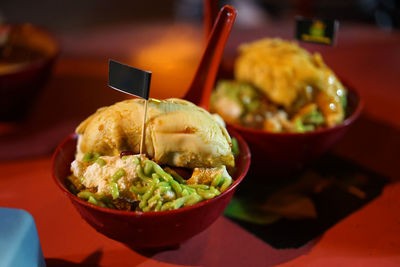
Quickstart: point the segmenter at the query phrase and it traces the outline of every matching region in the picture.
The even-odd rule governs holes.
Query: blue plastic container
[[[12,267],[16,266],[20,267],[29,266],[29,267],[36,266],[46,266],[43,255],[37,231],[33,217],[26,211],[18,209],[4,208],[0,208],[0,267]]]

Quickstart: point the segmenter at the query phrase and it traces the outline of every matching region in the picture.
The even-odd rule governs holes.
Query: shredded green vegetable
[[[126,174],[124,169],[120,168],[121,169],[118,169],[116,173],[111,177],[111,181],[114,182],[116,182]]]
[[[134,195],[137,200],[138,204],[135,209],[138,211],[161,211],[177,209],[181,207],[193,205],[202,201],[213,198],[228,188],[232,184],[232,179],[220,173],[215,175],[210,185],[202,184],[187,184],[185,179],[172,169],[167,167],[164,169],[152,160],[142,160],[138,157],[134,156],[132,162],[136,167],[136,171],[138,178],[130,186],[128,192]],[[118,185],[118,181],[127,174],[123,168],[119,168],[108,180],[109,188],[111,196],[107,197],[103,195],[86,191],[77,192],[78,197],[87,201],[92,204],[103,207],[116,208],[113,203],[119,199],[124,197],[120,195],[120,189]],[[104,166],[106,162],[97,156],[88,154],[85,158],[91,162],[95,162],[101,166]],[[130,156],[124,156],[123,159],[128,161]]]
[[[322,113],[315,109],[312,110],[312,111],[303,116],[302,120],[304,123],[311,124],[320,125],[324,123],[325,122],[324,117],[322,114]]]
[[[106,161],[104,159],[100,158],[99,158],[95,161],[100,167],[101,165],[101,167],[106,165]]]
[[[110,200],[108,197],[101,194],[94,193],[87,191],[82,191],[77,194],[77,196],[80,198],[87,201],[92,204],[102,207],[115,208],[110,202]]]
[[[142,211],[162,211],[178,209],[180,207],[193,205],[204,200],[213,198],[223,192],[231,185],[232,181],[231,177],[225,177],[221,174],[218,174],[214,177],[211,185],[199,184],[186,184],[186,181],[177,173],[173,170],[169,168],[164,169],[152,160],[145,160],[140,162],[136,169],[139,177],[144,185],[139,184],[131,186],[130,190],[136,194],[137,194],[140,201],[138,209]]]
[[[235,158],[240,154],[240,151],[238,142],[236,138],[232,138],[231,140],[232,144],[232,154],[233,154]]]
[[[340,102],[342,106],[343,110],[346,110],[347,106],[347,91],[343,90],[342,91],[342,95],[340,97]]]
[[[84,162],[93,163],[97,161],[101,155],[102,154],[96,153],[94,154],[87,152],[83,155],[82,160]]]
[[[295,132],[302,133],[310,131],[313,131],[315,129],[314,125],[312,125],[304,124],[301,119],[296,119],[294,122]]]
[[[92,159],[93,155],[90,153],[87,152],[83,155],[82,160],[82,161],[86,162],[90,162]]]
[[[115,182],[110,181],[109,185],[110,187],[111,194],[113,199],[117,199],[119,196],[119,191],[118,184]]]

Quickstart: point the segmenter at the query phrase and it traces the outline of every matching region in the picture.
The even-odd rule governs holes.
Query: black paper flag
[[[117,90],[122,92],[140,97],[148,100],[149,96],[149,92],[151,76],[151,72],[138,69],[129,66],[118,62],[113,60],[109,60],[109,86]]]

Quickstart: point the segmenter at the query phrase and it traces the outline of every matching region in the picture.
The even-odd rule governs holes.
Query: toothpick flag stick
[[[151,72],[138,69],[120,63],[110,59],[109,64],[109,86],[114,89],[128,94],[140,97],[145,99],[143,119],[141,139],[140,146],[140,153],[142,155],[145,141],[145,127],[147,114],[149,94],[150,85],[151,77]]]
[[[148,100],[145,100],[144,111],[143,122],[142,126],[142,130],[140,146],[140,154],[143,154],[143,149],[145,141],[145,126],[147,114],[148,102]]]

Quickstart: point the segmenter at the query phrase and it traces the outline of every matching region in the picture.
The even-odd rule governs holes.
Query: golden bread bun
[[[284,107],[288,110],[296,109],[297,106],[302,106],[308,102],[315,98],[316,103],[326,119],[326,125],[331,126],[343,121],[345,114],[340,101],[341,96],[345,93],[345,89],[331,69],[327,67],[318,53],[312,54],[301,48],[297,43],[282,40],[278,38],[272,39],[265,38],[248,44],[241,45],[239,49],[239,55],[235,62],[234,74],[236,80],[240,81],[247,82],[258,88],[273,102]],[[296,105],[296,103],[301,103],[301,105]]]
[[[159,164],[166,164],[172,166],[192,168],[199,167],[234,166],[234,158],[231,151],[231,139],[226,129],[207,111],[185,100],[177,99],[156,100],[150,99],[148,105],[148,110],[145,131],[145,153]],[[86,152],[97,153],[104,155],[117,155],[122,151],[128,150],[138,154],[141,138],[144,104],[144,99],[132,99],[119,102],[110,106],[101,108],[78,126],[76,131],[80,136],[78,144],[78,159]]]

